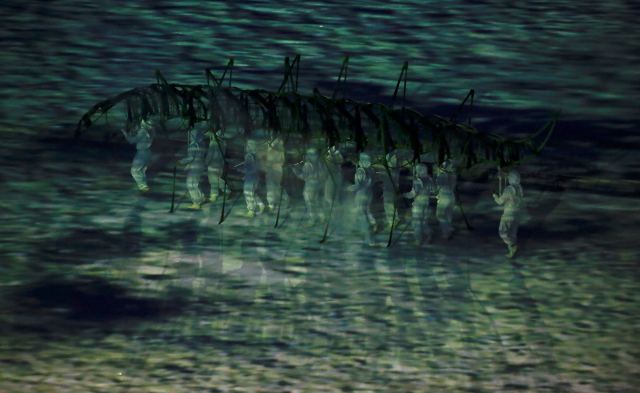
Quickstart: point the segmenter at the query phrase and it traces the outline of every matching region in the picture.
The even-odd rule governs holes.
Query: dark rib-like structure
[[[316,88],[310,96],[297,93],[297,75],[299,55],[291,62],[285,58],[285,76],[279,90],[275,92],[257,89],[251,90],[222,85],[226,72],[232,70],[233,58],[229,62],[222,78],[218,79],[207,69],[207,85],[189,85],[168,83],[160,72],[156,71],[157,83],[127,91],[98,103],[82,116],[76,130],[76,138],[97,119],[120,104],[125,104],[128,124],[133,124],[148,116],[158,116],[165,119],[182,118],[188,121],[190,127],[205,121],[213,130],[231,127],[241,130],[248,138],[258,130],[267,130],[271,135],[296,136],[306,142],[323,140],[327,147],[347,141],[354,142],[358,151],[367,151],[383,153],[400,148],[412,150],[414,161],[419,161],[423,153],[429,153],[438,162],[454,156],[462,167],[470,168],[477,164],[491,162],[502,167],[515,166],[523,157],[540,153],[554,131],[556,119],[551,120],[539,130],[524,138],[510,139],[494,134],[480,132],[469,123],[462,123],[436,115],[427,115],[403,106],[399,108],[376,103],[361,102],[335,96],[341,83],[346,81],[346,57],[333,97],[324,96]],[[473,89],[461,105],[460,110],[469,98],[473,101]],[[406,62],[400,77],[406,78]],[[401,80],[398,80],[395,99]]]

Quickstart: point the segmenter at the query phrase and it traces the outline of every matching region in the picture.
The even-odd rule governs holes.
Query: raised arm
[[[134,133],[128,133],[125,129],[121,129],[121,131],[128,143],[133,144],[137,143],[140,137],[139,134],[139,128],[134,135]]]
[[[493,197],[495,202],[499,205],[504,205],[511,197],[512,199],[512,192],[513,192],[511,187],[506,187],[501,195],[495,194],[494,192]]]

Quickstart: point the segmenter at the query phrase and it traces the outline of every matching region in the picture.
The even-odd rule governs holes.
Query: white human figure
[[[140,192],[146,192],[150,190],[146,179],[146,173],[151,157],[151,153],[150,148],[153,142],[152,129],[152,125],[150,121],[146,119],[142,119],[137,129],[135,134],[130,134],[123,130],[121,131],[128,142],[136,145],[136,153],[133,159],[130,172]]]
[[[517,233],[520,222],[522,204],[524,196],[522,187],[520,184],[520,176],[517,171],[511,170],[508,174],[508,184],[500,195],[494,193],[493,197],[496,203],[504,207],[499,226],[499,235],[508,247],[508,251],[507,256],[510,258],[514,257],[517,251]]]
[[[244,172],[244,185],[243,189],[247,210],[247,216],[252,217],[263,212],[265,206],[257,191],[259,179],[259,162],[257,156],[257,146],[255,140],[247,140],[245,147]]]
[[[268,207],[270,211],[276,211],[280,202],[284,206],[288,205],[288,194],[282,185],[283,171],[285,163],[285,152],[283,140],[279,137],[275,137],[267,146],[265,169],[266,193]]]
[[[205,159],[207,151],[204,146],[204,133],[201,128],[195,127],[189,130],[189,139],[187,149],[187,155],[184,159],[180,160],[181,164],[186,165],[187,174],[186,185],[192,203],[189,209],[199,209],[204,201],[205,197],[200,188],[200,181],[205,169]]]
[[[303,196],[310,225],[317,221],[321,216],[319,203],[321,186],[323,185],[324,175],[325,173],[322,168],[317,149],[311,148],[307,149],[304,164],[300,167],[294,167],[293,171],[296,176],[304,181]]]
[[[457,175],[453,164],[451,160],[447,158],[440,166],[437,171],[436,181],[437,191],[437,201],[436,216],[438,220],[442,237],[448,240],[453,233],[454,229],[452,221],[453,219],[453,211],[456,203],[455,192],[457,181]]]
[[[409,192],[402,195],[407,198],[413,198],[412,209],[412,224],[414,231],[415,242],[419,247],[426,238],[427,243],[431,241],[432,232],[428,222],[429,203],[434,194],[435,186],[431,176],[429,176],[427,167],[423,162],[415,165],[412,188]]]
[[[324,181],[324,194],[325,208],[330,209],[333,204],[337,204],[340,202],[343,183],[342,166],[344,159],[340,151],[333,145],[327,152],[325,156],[327,174]]]
[[[383,187],[383,205],[385,213],[386,225],[389,230],[394,223],[394,215],[396,215],[396,223],[398,218],[395,212],[397,205],[396,191],[399,187],[400,173],[400,167],[396,149],[386,154],[386,158],[389,172],[384,167],[381,174]]]
[[[373,233],[377,228],[375,219],[370,209],[372,198],[372,190],[374,171],[371,165],[370,156],[366,153],[360,153],[357,167],[355,175],[355,181],[353,185],[348,188],[356,193],[354,202],[356,212],[356,222],[363,232],[365,237],[365,241],[371,246],[375,245],[373,238]]]

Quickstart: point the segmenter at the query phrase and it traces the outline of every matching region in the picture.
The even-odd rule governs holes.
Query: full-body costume
[[[388,174],[385,167],[382,174],[383,194],[384,208],[387,229],[392,227],[394,219],[394,211],[397,205],[397,189],[399,188],[400,168],[396,151],[392,151],[386,155],[389,172]],[[396,215],[396,223],[398,218]]]
[[[279,203],[282,202],[283,206],[288,205],[288,194],[282,185],[283,171],[285,160],[285,153],[283,141],[280,137],[276,137],[273,141],[270,142],[267,148],[265,168],[266,192],[268,206],[271,211],[275,211],[277,208]]]
[[[244,165],[244,195],[247,208],[247,215],[252,218],[257,213],[262,213],[264,209],[264,203],[257,193],[259,178],[259,165],[256,148],[256,143],[253,139],[246,141]]]
[[[142,120],[138,129],[135,135],[131,135],[122,130],[123,134],[128,142],[136,145],[136,153],[133,159],[130,172],[139,190],[146,193],[149,189],[146,179],[146,173],[151,157],[151,153],[150,149],[153,139],[151,132],[151,123],[148,121]]]
[[[327,210],[331,208],[332,204],[336,204],[340,203],[342,188],[343,184],[342,165],[344,160],[340,151],[333,147],[328,150],[325,157],[326,163],[326,169],[327,173],[325,177],[324,186],[324,199]]]
[[[198,209],[204,201],[204,195],[200,188],[200,181],[205,169],[205,159],[207,151],[205,148],[204,135],[203,131],[198,128],[192,128],[189,133],[189,141],[187,149],[187,156],[180,162],[186,166],[187,174],[186,185],[192,204],[189,208]]]
[[[308,216],[311,223],[315,222],[321,215],[319,203],[321,187],[324,180],[323,176],[325,173],[322,169],[318,154],[315,149],[307,149],[306,158],[302,168],[293,168],[295,175],[304,181],[303,196]]]
[[[355,180],[354,185],[349,188],[355,191],[355,199],[356,221],[359,228],[364,232],[365,240],[369,245],[374,245],[373,234],[376,228],[376,221],[370,209],[372,198],[372,188],[374,172],[370,160],[369,155],[365,153],[360,153],[358,165],[355,175]]]
[[[513,257],[517,251],[517,233],[522,213],[523,190],[520,184],[520,176],[516,171],[512,170],[508,175],[508,184],[501,195],[493,194],[493,197],[496,203],[504,207],[503,213],[499,225],[499,235],[508,247],[508,257]]]
[[[444,239],[449,239],[453,233],[454,229],[452,221],[453,221],[453,212],[456,202],[455,191],[457,180],[457,176],[451,160],[446,160],[438,170],[438,173],[436,178],[437,192],[437,201],[436,216],[439,222],[440,230]]]
[[[425,238],[428,243],[431,240],[432,232],[428,222],[428,217],[430,198],[434,195],[435,187],[433,180],[429,175],[425,164],[417,164],[415,168],[412,190],[404,195],[407,198],[413,198],[412,209],[412,224],[414,231],[415,243],[420,246]]]

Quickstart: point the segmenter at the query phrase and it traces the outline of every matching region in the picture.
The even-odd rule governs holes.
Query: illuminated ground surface
[[[246,391],[327,391],[335,390],[444,391],[634,391],[639,374],[638,293],[637,207],[622,185],[609,189],[619,196],[590,192],[574,181],[544,190],[544,182],[524,181],[534,218],[522,231],[522,254],[510,262],[495,231],[500,213],[492,206],[489,184],[464,183],[463,196],[475,230],[469,233],[459,221],[457,236],[447,243],[438,240],[430,247],[416,251],[406,231],[392,248],[368,249],[348,227],[348,213],[325,245],[318,244],[322,228],[301,229],[302,207],[297,199],[291,216],[280,230],[273,229],[274,216],[246,219],[241,201],[234,203],[227,221],[218,227],[219,202],[199,212],[179,211],[169,215],[171,171],[155,171],[149,196],[137,197],[128,175],[129,150],[119,154],[101,145],[85,143],[70,148],[61,141],[8,137],[2,151],[4,197],[2,236],[0,390],[7,391],[163,391],[229,390],[236,385]],[[20,158],[37,151],[39,164],[32,167]]]
[[[424,1],[393,2],[393,13],[383,13],[380,0],[346,8],[341,2],[297,2],[219,1],[215,2],[123,1],[24,2],[8,0],[0,13],[2,28],[0,131],[0,392],[15,392],[370,391],[422,391],[635,392],[640,380],[640,309],[638,192],[640,177],[638,127],[638,9],[630,2],[557,2],[504,7],[500,1],[424,5]],[[234,203],[227,221],[218,227],[219,203],[194,213],[183,208],[170,215],[171,159],[159,157],[151,171],[152,194],[139,199],[128,175],[132,152],[89,142],[70,147],[64,139],[82,114],[98,101],[131,88],[154,82],[153,71],[160,68],[172,82],[204,83],[203,68],[222,66],[231,54],[238,60],[233,82],[244,87],[274,89],[280,84],[283,56],[302,53],[300,88],[307,93],[314,85],[330,93],[343,55],[351,54],[348,97],[374,101],[389,99],[403,60],[409,60],[409,99],[412,105],[447,117],[470,88],[477,89],[475,122],[481,130],[505,133],[531,131],[544,123],[552,111],[563,110],[557,133],[543,156],[522,169],[532,220],[522,228],[521,255],[510,262],[496,232],[499,216],[490,196],[495,178],[462,183],[462,197],[475,230],[468,233],[457,215],[457,237],[417,251],[405,230],[392,248],[369,249],[351,229],[347,207],[338,215],[328,242],[320,246],[321,227],[302,228],[300,194],[282,229],[273,230],[273,216],[244,219],[241,201]],[[99,129],[88,134],[101,138]]]

